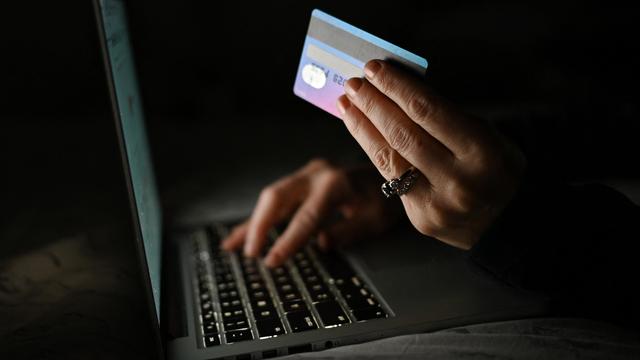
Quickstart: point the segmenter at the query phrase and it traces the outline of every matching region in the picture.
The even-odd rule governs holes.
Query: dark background
[[[219,2],[131,0],[130,21],[158,180],[168,204],[199,196],[191,181],[214,184],[229,176],[254,179],[258,186],[304,163],[310,157],[320,155],[348,162],[365,157],[339,121],[292,95],[292,86],[311,9],[317,7],[427,58],[430,64],[425,81],[442,94],[474,114],[503,123],[526,148],[530,159],[541,165],[549,177],[564,180],[605,179],[633,179],[639,175],[636,157],[638,153],[638,42],[635,36],[636,6],[579,1],[545,2],[367,2],[359,1]],[[103,68],[90,0],[65,2],[13,3],[4,11],[1,45],[3,50],[0,145],[5,186],[1,197],[7,215],[0,220],[11,224],[15,208],[72,206],[72,197],[122,190]],[[42,201],[42,197],[55,196],[54,201]]]
[[[633,181],[638,178],[638,70],[637,11],[636,7],[582,1],[544,2],[406,2],[323,1],[267,2],[170,1],[136,0],[129,4],[131,29],[159,185],[169,208],[201,197],[202,188],[223,188],[225,180],[250,179],[255,189],[317,155],[351,163],[364,156],[339,121],[292,95],[292,86],[311,10],[316,7],[429,59],[426,83],[468,111],[497,122],[525,146],[528,156],[542,167],[549,177],[570,181],[597,179]],[[3,11],[0,117],[1,178],[0,262],[104,221],[102,216],[125,216],[126,201],[91,2],[87,1],[61,1],[57,2],[14,2]]]
[[[320,154],[334,142],[353,147],[340,123],[292,95],[291,89],[311,8],[317,7],[426,57],[431,62],[425,80],[442,94],[478,115],[533,123],[536,139],[549,161],[548,166],[559,170],[558,177],[592,177],[637,175],[630,164],[636,152],[635,139],[636,130],[638,45],[634,35],[635,8],[576,1],[553,2],[498,2],[487,4],[476,2],[390,2],[382,3],[331,1],[244,3],[240,2],[140,1],[130,2],[131,27],[156,162],[161,184],[168,187],[184,175],[211,164],[230,143],[235,151],[264,157],[270,150],[254,146],[256,139],[286,131],[282,136],[271,138],[271,147],[279,147],[283,137],[285,146],[299,144],[289,138],[312,138],[316,127],[336,135],[321,140]],[[35,152],[33,159],[42,159],[41,149],[53,156],[58,148],[75,142],[79,152],[100,151],[96,146],[91,150],[82,143],[96,144],[95,134],[89,132],[103,125],[108,115],[108,100],[90,4],[86,1],[23,5],[22,9],[5,12],[9,20],[2,47],[6,51],[3,81],[3,135],[8,152]],[[33,165],[29,160],[15,164],[22,174]],[[105,143],[111,141],[110,134],[104,134]],[[50,172],[33,169],[42,175]]]

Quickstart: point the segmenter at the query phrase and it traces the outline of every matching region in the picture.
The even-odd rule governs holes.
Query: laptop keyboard
[[[310,245],[298,252],[284,265],[271,269],[264,266],[260,260],[245,258],[238,252],[227,252],[219,249],[219,242],[226,233],[226,228],[220,226],[196,233],[194,248],[196,277],[194,281],[202,335],[202,346],[210,347],[252,340],[264,339],[322,328],[329,328],[386,317],[388,313],[379,302],[366,283],[338,253],[322,253]]]

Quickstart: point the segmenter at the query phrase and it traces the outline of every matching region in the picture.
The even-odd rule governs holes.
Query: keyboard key
[[[318,283],[322,282],[321,281],[320,277],[317,275],[308,275],[310,276],[303,277],[303,279],[304,283],[308,286]]]
[[[272,306],[271,308],[255,309],[254,312],[254,316],[256,320],[269,319],[267,318],[277,317],[277,311]]]
[[[239,318],[245,318],[245,314],[243,309],[237,309],[239,310],[227,311],[223,311],[222,314],[223,318],[226,321]]]
[[[261,290],[265,289],[265,285],[263,281],[255,281],[247,284],[247,288],[251,291]]]
[[[274,277],[274,281],[276,285],[280,284],[291,283],[293,282],[290,276],[286,275],[282,275]]]
[[[315,283],[317,284],[308,285],[307,288],[309,292],[328,292],[328,290],[324,285],[320,283]]]
[[[202,285],[202,283],[199,288],[199,292],[202,293],[206,293],[210,291],[210,290],[209,286],[205,284],[206,285]]]
[[[222,291],[235,290],[236,286],[235,282],[231,281],[230,282],[226,282],[218,283],[218,285],[217,286],[219,291]]]
[[[291,292],[283,294],[280,297],[283,302],[286,301],[290,301],[294,300],[303,299],[298,291],[293,291],[295,292]]]
[[[251,340],[253,339],[252,334],[250,329],[246,329],[244,330],[240,330],[225,332],[227,343],[233,343],[243,341]]]
[[[362,287],[363,283],[361,279],[357,276],[355,275],[351,275],[353,276],[349,276],[337,278],[335,282],[337,287]]]
[[[243,274],[246,276],[253,274],[259,274],[259,271],[257,266],[255,265],[250,265],[246,266],[243,266],[242,269]]]
[[[264,290],[258,290],[254,291],[249,291],[249,295],[251,298],[251,299],[255,301],[260,300],[264,300],[269,299],[269,297],[268,293]]]
[[[234,279],[233,274],[229,273],[225,274],[216,274],[216,279],[217,283],[227,282],[235,280]]]
[[[209,311],[207,312],[202,314],[202,318],[204,322],[209,321],[215,320],[214,314],[213,311]]]
[[[296,263],[300,268],[304,268],[311,267],[312,265],[310,261],[310,260],[305,258],[298,261]]]
[[[310,267],[303,267],[305,268],[300,268],[299,271],[303,278],[315,275],[317,276],[318,275],[317,272],[314,268]]]
[[[303,311],[292,312],[286,314],[287,319],[290,325],[293,332],[299,332],[311,330],[318,328],[311,314],[307,309]]]
[[[229,300],[221,301],[220,306],[221,304],[221,309],[224,311],[230,311],[237,310],[242,308],[242,303],[240,299],[232,299],[234,300]]]
[[[286,283],[282,284],[278,284],[276,287],[277,289],[279,294],[283,294],[291,292],[297,291],[297,288],[291,283]]]
[[[226,264],[221,263],[217,264],[214,264],[214,271],[216,274],[225,275],[231,273],[231,268]]]
[[[285,331],[281,321],[278,317],[262,320],[256,321],[256,325],[258,330],[259,335],[261,338],[281,335],[285,333]]]
[[[227,321],[224,322],[224,327],[225,331],[229,331],[249,328],[249,324],[246,318],[242,319],[239,319]]]
[[[256,261],[255,258],[249,257],[242,257],[241,262],[242,266],[245,267],[254,266],[256,265]]]
[[[254,310],[258,309],[271,308],[273,307],[273,302],[270,300],[260,300],[252,302],[252,306]]]
[[[286,313],[303,310],[307,310],[307,307],[304,301],[300,300],[296,300],[292,301],[287,301],[282,303],[285,313]]]
[[[329,292],[324,292],[320,291],[322,292],[311,292],[310,294],[313,301],[314,302],[319,302],[326,301],[334,298],[333,297]]]
[[[260,274],[256,273],[245,276],[245,279],[246,283],[251,283],[253,282],[262,281],[262,277]]]
[[[203,333],[206,335],[216,334],[218,333],[218,329],[216,323],[213,321],[206,321],[203,325]]]
[[[218,335],[208,335],[204,337],[205,342],[205,346],[208,347],[219,345],[220,345],[220,340]]]
[[[289,272],[287,268],[283,266],[279,266],[281,267],[278,267],[271,269],[271,273],[273,277],[274,276],[289,275]]]
[[[358,321],[363,321],[378,318],[386,318],[387,316],[385,312],[381,308],[376,306],[376,307],[365,308],[353,310],[352,312],[355,317]]]
[[[221,300],[231,300],[239,297],[237,290],[231,290],[229,291],[225,291],[219,292],[219,294],[218,295]]]
[[[345,324],[350,322],[347,316],[339,304],[334,300],[329,300],[331,301],[326,301],[315,304],[315,307],[325,327]]]
[[[300,251],[296,253],[295,252],[293,259],[297,262],[307,259],[307,256],[305,252],[304,251]]]
[[[359,292],[354,294],[343,294],[343,295],[348,306],[352,309],[358,309],[371,307],[378,306],[377,301],[372,297],[368,297],[362,296]]]
[[[209,301],[205,301],[201,303],[201,308],[203,312],[203,313],[208,311],[212,309],[212,303]]]

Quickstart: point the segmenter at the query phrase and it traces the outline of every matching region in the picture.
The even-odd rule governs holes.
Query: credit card
[[[294,93],[298,96],[332,114],[340,118],[336,106],[337,98],[344,93],[344,82],[353,77],[362,77],[364,65],[369,61],[375,59],[390,60],[418,73],[423,76],[428,64],[426,59],[390,43],[323,12],[315,8],[312,13],[294,85]]]

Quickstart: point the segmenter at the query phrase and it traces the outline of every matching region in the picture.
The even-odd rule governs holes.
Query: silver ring
[[[416,168],[411,167],[400,176],[400,177],[392,179],[383,183],[381,189],[384,195],[388,198],[394,195],[400,196],[406,194],[410,189],[420,173],[414,169]]]

